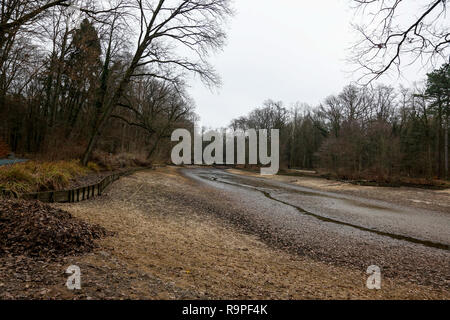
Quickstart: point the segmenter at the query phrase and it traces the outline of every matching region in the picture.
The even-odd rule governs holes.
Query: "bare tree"
[[[339,133],[344,116],[343,113],[343,107],[341,101],[338,97],[334,96],[330,96],[325,99],[325,103],[319,107],[319,111],[321,115],[327,122],[330,128],[330,131],[336,139],[339,135]]]
[[[170,139],[171,133],[176,126],[183,127],[183,121],[193,112],[193,104],[185,92],[183,83],[176,85],[170,82],[155,79],[151,77],[145,77],[134,83],[133,90],[129,90],[129,94],[123,99],[128,103],[121,103],[112,117],[120,120],[131,126],[137,127],[143,129],[147,134],[149,140],[151,140],[147,158],[150,159],[158,148],[161,141],[165,139]]]
[[[420,60],[424,66],[434,66],[439,63],[444,62],[448,59],[450,47],[450,25],[446,10],[449,0],[432,0],[422,1],[422,5],[418,8],[419,4],[401,0],[352,0],[358,13],[362,14],[365,23],[353,25],[362,38],[354,45],[351,61],[358,66],[358,71],[362,71],[361,81],[366,84],[371,82],[391,70],[396,69],[399,73],[402,66],[412,64]],[[420,11],[413,13],[416,9]]]
[[[31,21],[50,8],[57,6],[69,6],[72,1],[70,0],[39,0],[35,1],[23,0],[1,0],[1,7],[0,30],[0,36],[12,32],[10,31],[18,28]]]
[[[6,56],[9,48],[12,47],[18,31],[25,25],[33,21],[49,9],[58,6],[63,6],[67,7],[71,4],[72,0],[39,0],[35,1],[23,0],[1,0],[0,25],[0,51],[1,63]]]
[[[131,0],[119,9],[133,13],[136,19],[129,24],[136,23],[138,31],[135,48],[130,62],[108,98],[98,102],[101,106],[102,113],[97,122],[88,143],[82,162],[86,164],[98,139],[111,115],[120,102],[129,84],[135,77],[146,76],[169,80],[176,70],[191,72],[199,75],[202,79],[211,84],[218,84],[218,79],[214,71],[206,61],[207,54],[211,50],[219,49],[224,43],[226,35],[222,28],[222,24],[225,18],[232,13],[229,0],[163,0],[155,1]],[[196,55],[197,59],[190,56],[182,57],[175,53],[174,49],[180,46],[191,51]]]

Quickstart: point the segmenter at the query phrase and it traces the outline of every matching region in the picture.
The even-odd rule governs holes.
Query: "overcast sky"
[[[190,92],[197,105],[197,112],[201,118],[201,125],[215,128],[228,126],[232,119],[246,114],[267,99],[282,100],[288,106],[296,102],[304,102],[315,106],[330,94],[337,94],[346,85],[355,79],[349,72],[352,68],[345,60],[349,55],[348,49],[354,40],[354,34],[351,25],[354,15],[349,0],[325,0],[317,1],[283,0],[236,0],[234,6],[237,13],[228,25],[228,43],[222,52],[215,55],[210,60],[222,78],[223,84],[221,88],[213,91],[203,86],[200,81],[192,81]],[[397,85],[397,79],[385,78],[383,82]],[[426,75],[416,73],[413,80],[420,80]]]

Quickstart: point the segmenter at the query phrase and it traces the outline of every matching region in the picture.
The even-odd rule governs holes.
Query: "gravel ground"
[[[276,175],[278,176],[265,177],[265,179],[272,180],[322,191],[332,192],[385,201],[395,204],[408,206],[430,210],[435,210],[445,212],[450,215],[450,189],[440,190],[434,190],[406,187],[400,187],[396,188],[392,187],[359,186],[349,183],[326,179],[318,177],[299,176],[286,176]],[[252,172],[242,170],[230,169],[227,172],[250,177],[260,177],[260,175]]]
[[[219,170],[203,169],[196,170],[187,170],[186,174],[199,181],[223,190],[220,203],[226,203],[218,215],[232,222],[236,225],[253,234],[259,235],[262,240],[275,247],[320,261],[336,265],[347,266],[361,270],[371,265],[376,265],[381,267],[385,276],[395,279],[402,279],[409,282],[430,285],[448,292],[450,276],[450,256],[447,242],[447,250],[426,246],[408,241],[404,241],[343,225],[321,220],[309,215],[301,213],[295,208],[284,203],[284,201],[295,204],[302,199],[297,193],[289,194],[290,189],[285,189],[267,179],[251,179],[241,176],[231,175]],[[449,227],[449,218],[440,220],[444,226],[443,231],[448,233]],[[255,186],[259,190],[264,190],[274,198],[268,199],[264,193],[254,190]],[[283,199],[283,203],[272,199]],[[239,184],[237,187],[228,183]],[[427,228],[424,232],[430,232]]]
[[[303,228],[295,231],[274,222],[284,220],[286,227],[294,215],[301,216],[294,209],[268,199],[259,193],[221,184],[207,184],[181,174],[179,169],[171,167],[137,173],[114,183],[102,197],[77,204],[62,204],[54,206],[68,211],[74,216],[92,224],[97,224],[116,235],[98,240],[98,247],[94,252],[75,257],[65,257],[50,264],[28,257],[0,258],[0,273],[5,276],[0,281],[0,298],[69,299],[449,299],[448,271],[442,269],[444,263],[448,263],[448,253],[437,254],[433,252],[427,256],[404,256],[426,253],[430,248],[420,251],[418,245],[407,246],[390,242],[380,243],[378,237],[360,239],[358,232],[338,229],[333,233],[321,223],[309,218],[302,218]],[[355,258],[365,250],[376,252],[377,248],[370,249],[373,243],[379,243],[379,248],[386,244],[404,270],[424,275],[426,282],[401,272],[385,272],[385,266],[391,265],[390,261],[360,259],[361,263]],[[383,270],[382,290],[368,290],[365,285],[368,276],[365,272],[371,262],[380,263]],[[68,291],[64,285],[66,280],[65,269],[72,264],[80,266],[82,274],[82,291],[76,292]],[[354,239],[349,249],[340,247],[344,242],[332,242],[339,237],[348,240],[351,235]],[[390,259],[381,248],[383,258]],[[270,220],[270,213],[276,218]]]

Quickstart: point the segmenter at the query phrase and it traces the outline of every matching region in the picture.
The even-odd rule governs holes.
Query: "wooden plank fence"
[[[29,200],[38,200],[42,202],[51,203],[71,203],[78,202],[90,199],[96,196],[100,196],[102,193],[108,186],[122,177],[131,175],[139,171],[148,170],[151,168],[141,168],[139,169],[135,169],[128,171],[111,175],[106,177],[100,182],[96,184],[78,188],[70,190],[58,191],[52,191],[35,193],[18,195],[14,193],[14,197]]]

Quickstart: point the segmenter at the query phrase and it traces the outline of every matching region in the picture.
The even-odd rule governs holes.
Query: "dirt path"
[[[197,183],[183,176],[174,168],[164,168],[153,171],[141,172],[116,182],[102,197],[82,203],[57,206],[88,222],[98,224],[110,231],[116,232],[116,236],[101,240],[99,249],[93,253],[79,257],[70,257],[46,266],[24,258],[16,272],[24,274],[23,268],[40,277],[33,279],[24,279],[15,284],[16,290],[7,290],[6,298],[107,299],[322,299],[450,299],[448,290],[409,283],[401,280],[383,279],[381,291],[370,291],[365,287],[367,276],[364,270],[336,266],[293,254],[268,246],[256,236],[246,233],[213,214],[216,210],[223,210],[223,194],[214,189]],[[65,269],[72,264],[79,265],[82,273],[82,290],[76,293],[67,290],[64,285],[66,280]],[[0,281],[0,292],[11,285],[7,277]],[[10,266],[18,261],[9,261]],[[1,266],[8,265],[6,259]]]

